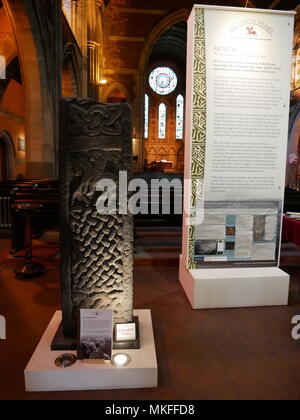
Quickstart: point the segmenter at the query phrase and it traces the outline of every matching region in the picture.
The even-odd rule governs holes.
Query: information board
[[[189,20],[187,86],[185,186],[184,258],[188,269],[235,266],[278,266],[282,213],[284,193],[289,110],[294,12],[288,12],[199,5],[195,6]]]

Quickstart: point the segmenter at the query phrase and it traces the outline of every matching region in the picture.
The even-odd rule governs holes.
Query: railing
[[[10,207],[11,201],[10,197],[0,197],[0,229],[10,229],[11,227],[11,212]]]

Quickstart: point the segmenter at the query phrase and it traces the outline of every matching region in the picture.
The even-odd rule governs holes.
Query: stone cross
[[[60,210],[61,224],[61,270],[63,321],[63,328],[65,337],[75,337],[77,328],[77,316],[79,308],[90,309],[112,309],[114,313],[114,322],[131,322],[133,314],[133,221],[131,215],[112,214],[106,215],[97,213],[96,203],[101,192],[96,191],[97,182],[104,178],[112,179],[118,185],[119,171],[127,171],[129,180],[131,178],[132,154],[131,125],[131,110],[128,104],[102,104],[93,100],[63,99],[61,103],[60,116],[60,162],[61,206]]]

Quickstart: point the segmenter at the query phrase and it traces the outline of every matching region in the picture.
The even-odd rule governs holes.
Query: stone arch
[[[113,91],[118,91],[123,94],[125,99],[126,99],[126,102],[130,102],[130,96],[128,91],[124,85],[120,83],[116,82],[115,82],[106,87],[103,92],[102,96],[102,100],[103,102],[107,102],[109,97]]]
[[[139,64],[139,71],[143,73],[147,66],[148,62],[152,49],[156,42],[159,38],[167,29],[181,21],[187,21],[190,14],[190,10],[184,8],[176,11],[170,14],[160,21],[157,25],[152,31],[149,35],[144,45],[143,51],[142,51]]]
[[[42,41],[39,30],[39,25],[37,18],[30,2],[19,0],[3,0],[3,4],[12,26],[17,45],[23,82],[25,91],[25,120],[26,142],[27,147],[26,154],[26,173],[27,177],[37,177],[52,176],[54,165],[54,144],[53,123],[51,117],[51,107],[47,85],[47,70],[43,53]]]
[[[5,165],[5,171],[6,175],[4,178],[6,179],[0,179],[0,181],[13,179],[16,154],[16,153],[13,141],[9,133],[5,130],[0,130],[0,145],[3,149],[5,162],[3,162]]]
[[[78,54],[76,48],[73,44],[70,43],[65,46],[64,51],[63,57],[62,78],[62,95],[65,97],[80,97],[82,90],[82,79],[80,73],[80,67],[78,58]]]

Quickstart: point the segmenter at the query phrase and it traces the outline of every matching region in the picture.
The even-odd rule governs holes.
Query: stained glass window
[[[0,80],[6,78],[6,60],[4,56],[0,55]]]
[[[177,96],[176,103],[176,139],[183,139],[184,116],[184,99],[182,95],[181,94]]]
[[[150,73],[149,80],[149,85],[153,91],[160,95],[168,95],[176,89],[177,85],[177,77],[173,70],[168,67],[157,67]]]
[[[163,139],[166,138],[166,116],[167,112],[166,105],[163,103],[162,102],[159,106],[159,126],[158,137],[159,139]]]
[[[146,140],[149,136],[149,97],[146,93],[145,96],[145,102],[144,109],[145,113],[144,118],[144,138],[146,138]]]

